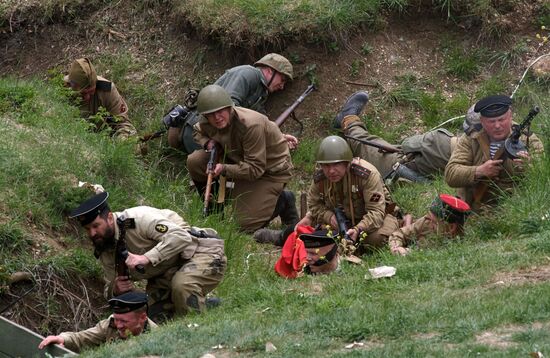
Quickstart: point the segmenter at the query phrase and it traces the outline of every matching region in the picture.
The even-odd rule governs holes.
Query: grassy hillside
[[[110,191],[114,210],[142,203],[177,210],[194,225],[216,227],[225,238],[229,265],[228,274],[216,293],[223,299],[223,305],[201,316],[193,315],[166,325],[156,334],[105,347],[85,355],[95,357],[152,355],[197,357],[207,352],[220,356],[258,356],[264,354],[267,341],[278,347],[270,356],[404,356],[442,356],[463,357],[480,353],[491,356],[518,356],[534,350],[550,351],[547,328],[550,324],[550,305],[544,297],[549,296],[550,208],[550,164],[547,156],[535,162],[527,179],[512,198],[505,199],[502,206],[486,216],[472,218],[463,239],[452,241],[433,240],[407,257],[394,257],[384,251],[365,257],[362,267],[344,263],[340,271],[330,276],[306,277],[289,282],[276,276],[272,268],[278,253],[270,247],[255,245],[248,236],[238,234],[230,218],[220,225],[219,216],[202,220],[197,196],[187,192],[186,175],[169,176],[158,170],[158,162],[144,162],[134,153],[135,143],[113,141],[105,135],[88,132],[87,123],[80,120],[70,98],[57,77],[48,83],[10,79],[0,79],[0,159],[2,170],[0,178],[0,233],[4,273],[44,265],[95,276],[99,273],[90,251],[79,249],[75,228],[66,220],[66,214],[86,193],[73,187],[77,180],[100,183]],[[549,95],[547,86],[531,81],[522,86],[517,98],[519,119],[534,102],[541,106],[541,114],[536,118],[534,127],[544,140],[550,134]],[[396,198],[406,211],[422,215],[436,190],[445,190],[445,184],[439,179],[434,185],[402,187],[395,191]],[[42,250],[51,252],[35,263],[28,249],[35,232],[49,233],[66,248],[65,252],[53,251],[45,242]],[[388,280],[374,280],[366,278],[366,269],[382,265],[396,266],[398,275]],[[344,347],[354,342],[361,342],[351,350]],[[303,152],[296,162],[307,161]],[[494,341],[484,340],[489,335]]]
[[[536,162],[513,197],[505,198],[499,208],[482,216],[471,217],[463,238],[451,241],[433,238],[406,257],[394,257],[384,250],[364,257],[362,266],[343,263],[340,271],[330,276],[304,277],[290,282],[277,277],[272,268],[280,253],[273,247],[258,245],[247,235],[240,234],[230,216],[202,218],[199,198],[190,190],[182,156],[167,149],[164,140],[149,142],[149,153],[143,156],[137,153],[136,143],[112,140],[106,133],[92,133],[79,116],[75,100],[61,84],[60,62],[51,65],[52,71],[22,80],[14,75],[0,80],[0,298],[10,297],[9,275],[22,270],[32,274],[38,290],[9,311],[17,316],[40,312],[40,319],[29,317],[41,335],[88,327],[102,315],[103,300],[83,306],[74,299],[89,295],[78,287],[72,297],[64,283],[84,286],[101,278],[101,270],[79,228],[67,219],[67,213],[90,193],[75,186],[78,181],[102,184],[111,194],[110,203],[114,211],[141,204],[176,210],[193,225],[215,227],[225,239],[229,261],[227,275],[216,292],[224,304],[202,315],[191,315],[163,326],[159,332],[84,353],[90,357],[131,357],[138,356],[197,357],[208,352],[218,357],[247,356],[295,357],[326,356],[421,357],[464,356],[517,357],[536,351],[550,355],[550,283],[550,159],[547,155]],[[427,5],[454,26],[471,26],[481,34],[497,36],[518,13],[533,14],[526,23],[550,24],[550,9],[545,1],[374,1],[206,1],[150,0],[130,3],[130,19],[175,12],[145,25],[161,30],[150,35],[135,28],[124,33],[128,40],[119,42],[103,30],[125,28],[127,18],[115,16],[130,2],[96,1],[0,1],[0,30],[83,16],[76,11],[84,7],[105,6],[83,53],[92,53],[98,72],[109,76],[129,102],[130,116],[141,134],[158,129],[161,116],[178,97],[168,89],[205,85],[222,72],[208,73],[208,55],[223,56],[213,48],[188,51],[186,42],[165,41],[159,23],[189,22],[201,32],[239,46],[268,42],[274,44],[296,38],[325,43],[324,58],[306,57],[308,47],[300,55],[288,51],[303,81],[322,78],[318,98],[313,95],[300,109],[318,110],[315,118],[307,118],[306,135],[292,158],[300,176],[290,185],[292,189],[304,189],[311,178],[313,154],[322,134],[332,131],[329,124],[342,98],[360,87],[343,87],[341,78],[377,83],[370,87],[371,102],[363,118],[370,131],[396,142],[406,135],[431,128],[447,118],[461,114],[474,101],[487,94],[511,93],[528,61],[548,50],[548,44],[538,46],[532,28],[514,42],[491,51],[487,43],[444,33],[428,52],[428,57],[439,57],[440,67],[416,67],[398,47],[373,48],[374,35],[347,48],[345,37],[360,27],[379,24],[391,10],[407,14]],[[532,125],[550,153],[550,91],[548,83],[528,76],[515,95],[515,120],[520,121],[534,104],[542,108]],[[394,197],[404,210],[418,216],[424,214],[435,193],[450,190],[440,178],[430,185],[412,185],[394,188]],[[392,279],[374,280],[366,278],[367,269],[385,264],[398,268]],[[179,61],[191,63],[185,75],[169,66]],[[100,46],[91,41],[94,35],[103,34],[108,40]],[[498,12],[488,24],[484,20],[499,3]],[[396,58],[374,56],[396,50]],[[272,101],[287,102],[290,97],[275,96]],[[459,131],[459,119],[446,127]],[[268,341],[278,349],[266,354]],[[344,53],[345,61],[329,54]],[[481,24],[462,21],[481,18]],[[251,53],[264,50],[248,47]]]

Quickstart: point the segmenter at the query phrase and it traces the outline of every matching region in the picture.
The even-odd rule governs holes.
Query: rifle
[[[341,206],[334,207],[334,211],[338,227],[339,236],[352,243],[355,244],[355,243],[352,239],[347,233],[347,220],[345,215],[344,210]]]
[[[142,137],[139,138],[140,142],[144,142],[161,137],[163,134],[167,132],[170,127],[175,127],[180,126],[184,123],[187,116],[190,112],[189,108],[185,104],[184,106],[177,104],[171,108],[169,112],[163,117],[163,128],[151,133],[146,134]]]
[[[276,118],[274,122],[280,127],[286,120],[290,115],[300,126],[300,134],[303,130],[303,126],[302,122],[298,120],[294,112],[296,108],[300,105],[311,92],[316,89],[315,84],[310,84],[307,88],[298,98],[298,99]]]
[[[209,204],[211,193],[211,189],[213,180],[214,170],[217,159],[217,150],[215,144],[210,151],[210,156],[209,160],[207,164],[207,170],[208,174],[204,197],[203,214],[204,217],[208,216],[209,212]]]
[[[520,136],[524,133],[529,136],[529,128],[532,120],[540,111],[539,106],[534,106],[520,125],[514,124],[512,127],[512,132],[510,136],[505,141],[504,145],[506,152],[508,158],[514,159],[518,158],[517,153],[521,151],[527,151],[527,147],[524,143],[519,140]]]
[[[129,255],[125,239],[126,229],[126,225],[125,221],[120,218],[117,218],[117,222],[119,229],[119,238],[116,243],[115,248],[115,269],[118,276],[122,276],[129,277],[129,271],[127,266],[125,262]],[[143,265],[136,265],[135,270],[140,273],[144,275],[145,270]]]
[[[346,135],[344,135],[344,137],[349,139],[354,140],[366,145],[374,147],[379,149],[380,152],[397,153],[401,153],[402,151],[398,148],[394,146],[390,145],[386,145],[381,143],[376,142],[357,138],[352,136]]]

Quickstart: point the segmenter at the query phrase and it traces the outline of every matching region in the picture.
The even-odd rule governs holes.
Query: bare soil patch
[[[516,285],[520,285],[530,283],[539,283],[543,282],[550,281],[550,265],[545,265],[541,266],[537,266],[523,269],[511,272],[499,272],[490,280],[489,287],[494,287]]]
[[[476,342],[482,344],[487,345],[494,348],[501,349],[507,349],[513,347],[518,344],[512,340],[514,334],[520,333],[529,329],[534,329],[538,330],[543,329],[548,329],[550,325],[549,323],[536,322],[529,325],[511,325],[503,327],[498,328],[494,330],[482,332],[476,336]]]

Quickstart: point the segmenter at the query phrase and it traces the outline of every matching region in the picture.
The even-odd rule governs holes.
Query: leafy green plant
[[[361,55],[362,53],[365,57],[366,56],[372,53],[374,49],[368,42],[364,42],[361,47]]]

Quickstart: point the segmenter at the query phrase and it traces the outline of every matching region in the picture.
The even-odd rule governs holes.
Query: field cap
[[[330,235],[328,230],[324,229],[321,230],[317,230],[309,234],[302,234],[298,237],[304,242],[304,246],[307,248],[315,248],[327,246],[331,244],[335,244],[337,241],[337,234]]]
[[[98,215],[102,214],[105,210],[109,210],[109,207],[107,203],[107,199],[109,195],[108,192],[103,192],[93,196],[85,201],[78,207],[71,212],[69,216],[71,218],[75,218],[79,221],[82,226],[84,226],[92,222],[96,219]]]
[[[147,304],[148,300],[147,294],[142,292],[136,291],[132,291],[122,294],[111,299],[108,302],[111,308],[114,313],[125,313],[133,311],[143,307]]]
[[[471,213],[471,209],[469,205],[464,201],[457,197],[447,194],[440,194],[433,202],[430,208],[430,210],[434,215],[443,220],[450,223],[464,223],[467,216]]]
[[[91,62],[88,58],[81,58],[74,61],[71,65],[68,75],[64,77],[65,82],[70,84],[75,85],[81,90],[90,87],[94,87],[97,81],[97,77],[95,69]]]
[[[509,108],[512,103],[512,99],[508,96],[504,95],[492,95],[484,98],[477,102],[474,108],[474,112],[482,114],[481,116],[490,118],[497,117],[507,112]]]

